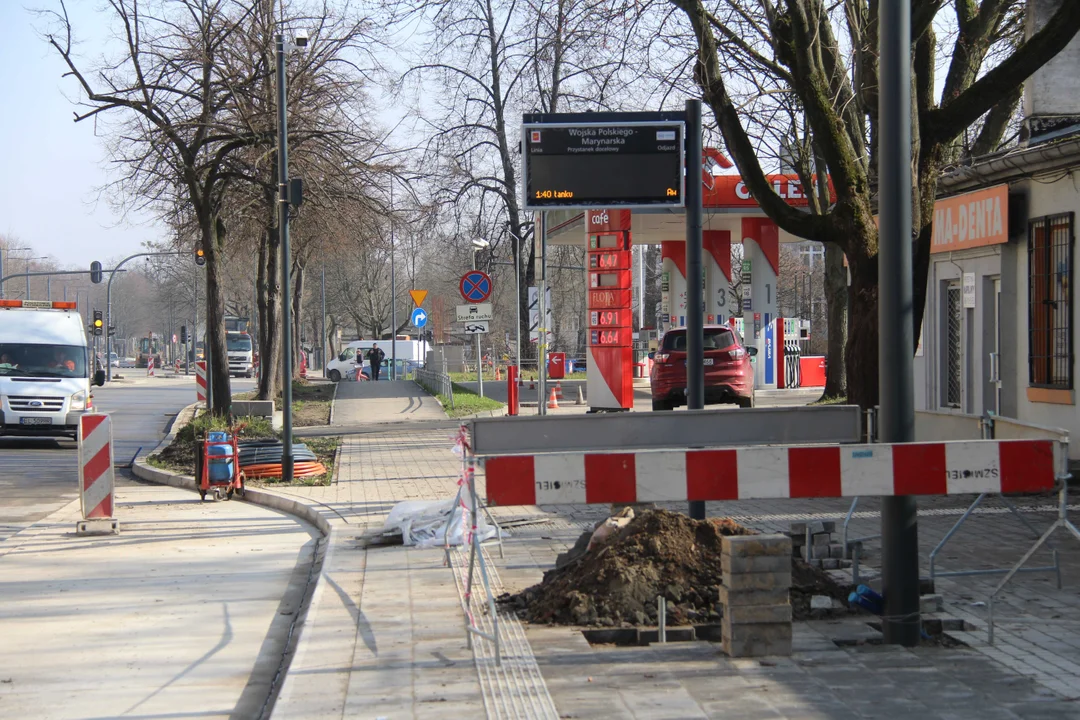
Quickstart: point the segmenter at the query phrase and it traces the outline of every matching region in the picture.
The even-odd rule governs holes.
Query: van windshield
[[[227,351],[232,352],[250,352],[252,349],[252,341],[250,336],[245,334],[241,335],[228,334],[227,337]]]
[[[0,376],[76,377],[80,378],[87,377],[86,368],[86,348],[81,346],[9,343],[0,345]]]

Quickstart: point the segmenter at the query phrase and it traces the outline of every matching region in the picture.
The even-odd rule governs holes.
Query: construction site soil
[[[559,558],[556,568],[545,573],[542,582],[514,595],[504,595],[498,600],[515,609],[523,620],[534,623],[611,627],[657,625],[657,597],[662,594],[667,600],[667,622],[669,626],[718,622],[722,614],[717,592],[722,583],[721,537],[758,533],[728,519],[693,520],[684,515],[662,510],[646,510],[588,547],[594,531],[586,531],[571,551]],[[791,600],[795,619],[817,619],[852,614],[845,601],[852,587],[840,585],[824,571],[793,558]],[[831,610],[811,610],[810,597],[823,594],[843,604]]]

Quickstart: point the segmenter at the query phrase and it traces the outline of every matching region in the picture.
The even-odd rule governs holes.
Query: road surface
[[[77,497],[77,443],[68,439],[0,437],[0,541],[50,514]],[[114,458],[117,464],[129,462],[139,449],[149,452],[160,442],[171,419],[179,410],[194,401],[194,386],[190,380],[161,378],[157,381],[131,385],[116,383],[94,389],[93,397],[96,408],[111,415],[114,423]],[[233,392],[252,389],[255,381],[233,379]],[[117,483],[131,482],[128,471],[117,471]]]

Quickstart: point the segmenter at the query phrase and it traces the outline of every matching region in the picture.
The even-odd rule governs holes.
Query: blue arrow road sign
[[[411,322],[415,327],[420,328],[425,327],[427,320],[427,312],[422,308],[415,308],[411,315]]]

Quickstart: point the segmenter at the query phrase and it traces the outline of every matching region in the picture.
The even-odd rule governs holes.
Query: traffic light
[[[93,313],[93,323],[92,321],[93,333],[96,336],[101,336],[103,333],[103,322],[102,311],[98,310],[94,310]]]
[[[181,344],[186,344],[188,340],[187,335],[187,331],[186,326],[181,326],[180,331],[180,340]]]
[[[102,273],[102,267],[100,261],[92,261],[90,268],[91,282],[94,284],[100,284],[103,278]]]
[[[195,255],[195,261],[197,266],[201,266],[205,265],[206,260],[205,256],[205,252],[201,246],[196,246],[194,253]]]

